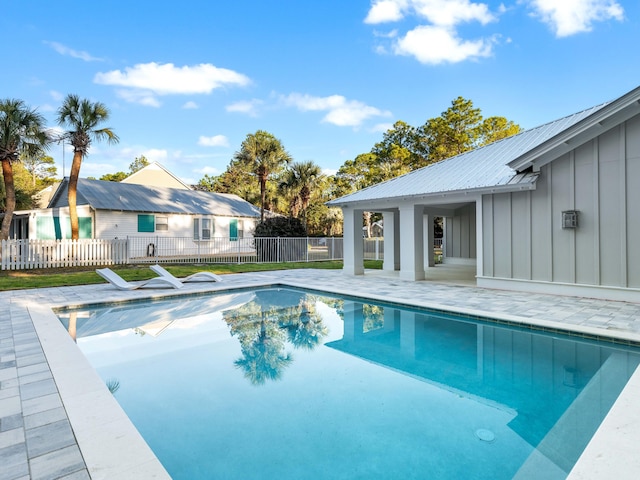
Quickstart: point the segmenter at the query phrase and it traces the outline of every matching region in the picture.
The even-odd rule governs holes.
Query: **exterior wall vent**
[[[578,211],[572,210],[567,211],[562,211],[562,229],[574,229],[578,227]]]

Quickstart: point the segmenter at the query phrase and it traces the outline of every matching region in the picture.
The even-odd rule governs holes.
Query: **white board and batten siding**
[[[453,216],[449,217],[444,217],[444,250],[443,263],[452,264],[470,264],[475,265],[476,261],[476,211],[475,204],[468,204],[466,206],[456,209]]]
[[[640,299],[640,116],[636,116],[541,167],[535,191],[484,195],[482,201],[483,241],[482,275],[478,280],[479,286],[501,286],[514,289],[520,280],[527,284],[526,290],[613,297],[619,289],[621,299],[629,299],[629,289],[637,289]],[[562,211],[578,210],[578,228],[562,228]],[[598,290],[607,290],[606,295],[598,294]]]

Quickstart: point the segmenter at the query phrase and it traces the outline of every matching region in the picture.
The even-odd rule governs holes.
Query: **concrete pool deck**
[[[621,343],[640,344],[640,304],[484,289],[456,284],[405,281],[368,270],[364,276],[347,276],[340,271],[306,269],[244,274],[225,275],[221,283],[192,283],[179,290],[151,289],[132,291],[120,291],[107,284],[0,292],[4,312],[0,319],[0,479],[123,479],[170,478],[166,472],[53,313],[51,308],[136,299],[275,284],[289,285],[412,305],[456,311],[471,315],[486,316],[505,321],[532,325],[537,328],[568,329],[579,335],[614,338]],[[602,478],[635,479],[640,468],[640,372],[636,371],[570,475],[570,479]]]

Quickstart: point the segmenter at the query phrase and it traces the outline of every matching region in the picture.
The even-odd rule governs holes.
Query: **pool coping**
[[[89,473],[91,479],[161,479],[170,477],[96,372],[60,323],[52,309],[74,305],[83,305],[91,302],[72,302],[65,300],[46,304],[27,302],[26,306],[35,328]],[[640,369],[637,369],[567,478],[571,480],[593,478],[630,478],[628,473],[640,471],[636,445],[640,442]],[[188,289],[178,291],[138,290],[136,294],[111,295],[117,301],[153,298],[275,285],[312,289],[328,293],[345,294],[339,286],[325,285],[321,287],[309,285],[308,279],[298,279],[275,273],[271,274],[249,275],[232,282],[216,284],[189,284]],[[541,329],[566,330],[568,325],[553,321],[521,317],[467,308],[449,308],[441,303],[416,299],[411,300],[387,294],[349,292],[348,295],[380,301],[453,312],[476,317],[491,317],[504,322],[532,325]],[[610,331],[582,325],[571,325],[571,329],[579,335],[598,336],[636,343],[640,341],[640,334],[628,331]]]

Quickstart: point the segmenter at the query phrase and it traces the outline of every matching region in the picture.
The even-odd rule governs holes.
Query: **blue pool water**
[[[115,397],[174,479],[390,479],[564,479],[640,361],[637,349],[520,329],[448,314],[284,288],[271,288],[139,303],[115,304],[57,312],[91,363],[114,392]]]

